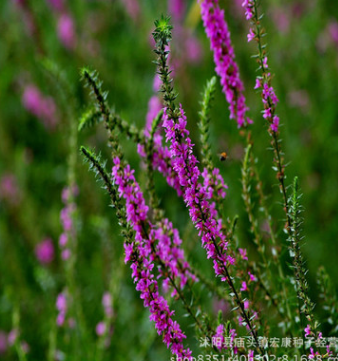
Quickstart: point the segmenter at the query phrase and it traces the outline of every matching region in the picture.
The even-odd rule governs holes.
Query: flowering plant
[[[324,267],[317,267],[318,298],[312,291],[311,264],[305,261],[302,200],[300,191],[301,177],[293,168],[287,168],[285,159],[292,159],[287,134],[282,127],[288,120],[281,106],[279,72],[274,76],[270,67],[274,62],[265,41],[268,37],[258,0],[235,1],[231,8],[245,32],[244,41],[252,53],[251,61],[237,52],[231,33],[233,25],[218,0],[199,0],[188,7],[180,1],[171,1],[168,8],[171,17],[162,16],[155,22],[151,37],[153,64],[149,72],[151,80],[142,83],[149,99],[146,120],[132,125],[122,107],[131,108],[121,95],[136,74],[124,75],[124,84],[113,86],[118,78],[104,86],[96,70],[95,42],[88,48],[85,39],[77,33],[71,7],[63,1],[48,1],[56,22],[56,35],[64,52],[77,58],[81,66],[87,61],[92,65],[81,69],[81,78],[85,91],[73,86],[67,75],[48,57],[33,7],[27,1],[17,1],[15,6],[28,20],[28,31],[43,58],[40,62],[57,92],[54,99],[32,81],[22,81],[22,103],[27,112],[41,122],[43,131],[51,135],[51,139],[63,140],[66,151],[62,158],[68,157],[62,170],[56,169],[55,174],[63,180],[57,228],[49,227],[58,237],[57,248],[52,236],[41,235],[40,229],[29,226],[16,214],[24,214],[22,204],[29,204],[29,196],[18,185],[15,177],[9,173],[0,179],[0,201],[7,206],[8,217],[30,238],[34,235],[28,274],[46,298],[35,306],[49,316],[48,337],[43,338],[43,349],[49,360],[107,360],[116,354],[120,359],[223,360],[280,360],[337,359],[337,301],[334,284]],[[8,359],[16,353],[21,361],[37,357],[30,345],[34,345],[22,319],[26,319],[25,309],[9,285],[0,299],[0,306],[11,304],[11,325],[6,332],[0,331],[0,352]],[[184,79],[192,66],[201,69],[203,41],[210,47],[209,70],[198,77],[206,84],[199,100],[189,98]],[[141,29],[142,5],[135,0],[120,3],[135,28]],[[214,124],[221,125],[223,137],[235,137],[237,143],[227,148],[223,139],[215,135]],[[79,162],[82,156],[105,191],[94,188],[91,175]],[[258,65],[254,78],[244,72],[243,61],[249,68]],[[114,107],[104,87],[113,92]],[[58,138],[58,126],[65,131]],[[195,27],[201,27],[199,40]],[[113,212],[107,206],[108,195]],[[175,93],[181,83],[181,94]],[[103,69],[102,78],[109,77]]]

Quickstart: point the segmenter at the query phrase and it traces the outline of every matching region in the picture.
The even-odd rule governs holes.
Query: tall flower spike
[[[237,63],[235,61],[235,55],[233,47],[231,43],[230,34],[227,24],[224,18],[224,10],[221,10],[218,3],[218,0],[199,0],[201,8],[201,14],[206,34],[210,41],[210,47],[214,55],[214,61],[216,66],[215,71],[220,78],[220,82],[227,101],[229,104],[230,118],[236,120],[239,128],[240,128],[252,123],[252,120],[245,116],[248,109],[245,103],[245,98],[243,94],[244,87],[239,75],[239,71]]]
[[[183,347],[183,339],[187,337],[182,332],[178,323],[172,320],[174,312],[170,310],[167,301],[159,294],[158,287],[158,283],[154,277],[152,270],[154,268],[153,257],[154,242],[156,237],[156,231],[152,224],[147,221],[147,216],[148,208],[145,203],[142,192],[133,175],[134,171],[130,169],[129,164],[122,168],[120,159],[115,156],[112,174],[114,182],[118,187],[118,192],[126,201],[126,216],[135,231],[135,241],[130,244],[125,244],[126,257],[125,262],[131,262],[132,276],[136,284],[136,288],[141,294],[140,296],[144,303],[144,306],[149,308],[151,314],[149,319],[154,321],[158,334],[163,336],[163,341],[172,352],[175,356],[189,359],[191,355],[191,351]]]

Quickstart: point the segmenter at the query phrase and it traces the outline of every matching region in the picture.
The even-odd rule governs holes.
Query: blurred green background
[[[66,283],[57,240],[62,231],[60,219],[62,189],[67,185],[70,123],[77,121],[91,101],[80,80],[79,71],[83,65],[97,70],[104,83],[103,88],[109,91],[108,101],[127,120],[141,129],[145,123],[149,100],[154,93],[153,86],[155,71],[152,35],[154,19],[169,12],[167,2],[145,0],[141,1],[77,0],[66,2],[58,9],[57,1],[16,0],[0,2],[1,39],[0,43],[0,336],[13,330],[13,314],[20,314],[21,339],[29,345],[28,360],[45,360],[56,318],[55,299]],[[312,297],[317,301],[316,270],[323,263],[338,288],[338,3],[331,0],[284,1],[264,0],[261,4],[267,36],[269,65],[274,73],[273,84],[280,101],[276,110],[283,124],[280,131],[287,169],[287,184],[291,184],[294,176],[298,174],[303,195],[305,241],[302,249],[307,260]],[[78,250],[75,274],[90,340],[96,343],[95,326],[103,317],[101,298],[109,283],[112,264],[117,265],[122,253],[122,240],[113,209],[108,207],[109,199],[77,152],[76,173],[79,195],[76,200],[78,209]],[[188,119],[188,124],[196,147],[200,147],[197,126],[202,91],[206,83],[214,74],[213,60],[195,1],[184,1],[184,17],[176,21],[183,33],[174,32],[171,61],[175,71],[174,84]],[[255,44],[247,43],[246,36],[248,29],[239,1],[221,0],[220,4],[225,11],[243,81],[250,117],[255,121],[251,128],[255,153],[276,229],[282,229],[284,220],[277,183],[272,166],[272,152],[268,150],[270,140],[261,114],[262,106],[260,95],[253,90],[257,65],[251,56],[256,53]],[[220,169],[229,188],[225,202],[225,218],[239,215],[238,236],[241,245],[247,246],[251,237],[241,195],[241,164],[245,143],[234,121],[228,119],[228,107],[218,84],[212,113],[211,140],[215,163]],[[119,298],[115,305],[117,315],[111,346],[104,352],[107,359],[117,356],[119,360],[168,359],[169,353],[156,336],[130,279],[130,270],[125,265]],[[184,204],[166,184],[160,176],[156,175],[156,188],[168,216],[186,237],[190,258],[196,263],[201,261],[207,275],[211,275],[211,266],[205,262],[194,230],[186,225],[188,217]],[[108,159],[107,135],[100,125],[79,134],[78,147],[83,144],[93,147]],[[140,184],[145,185],[146,177],[132,140],[121,139],[127,160],[136,168]],[[36,246],[46,238],[52,239],[56,251],[50,264],[41,264],[36,257]],[[28,107],[25,94],[27,88],[46,103],[45,112]],[[8,346],[2,352],[0,343],[0,356],[5,360],[16,359],[15,351]],[[225,162],[220,162],[217,154],[226,150],[230,158]],[[57,67],[63,80],[50,74],[50,67]],[[68,342],[58,330],[57,345]],[[67,359],[60,345],[58,359]],[[280,232],[280,240],[286,237]]]

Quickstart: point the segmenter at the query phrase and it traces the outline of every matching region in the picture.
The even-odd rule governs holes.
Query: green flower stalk
[[[214,98],[215,89],[216,85],[216,77],[212,77],[210,81],[207,82],[204,92],[202,102],[202,108],[199,113],[200,117],[200,121],[198,124],[200,131],[200,137],[202,148],[201,147],[202,159],[202,165],[207,168],[210,173],[213,168],[212,156],[211,147],[209,141],[209,135],[210,117],[211,105]]]
[[[316,331],[319,323],[315,321],[313,313],[314,304],[309,297],[308,292],[308,283],[306,278],[307,270],[305,267],[303,258],[300,247],[300,243],[302,239],[301,232],[301,225],[302,221],[301,216],[301,206],[299,202],[300,196],[298,186],[298,177],[295,176],[293,186],[293,193],[291,201],[290,214],[291,222],[291,229],[292,235],[289,239],[291,244],[290,249],[290,255],[293,260],[293,266],[295,278],[297,295],[301,303],[300,310],[305,315],[307,322],[309,322],[311,326],[311,333]]]

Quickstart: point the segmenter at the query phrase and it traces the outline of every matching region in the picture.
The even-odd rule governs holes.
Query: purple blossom
[[[248,361],[254,361],[254,351],[253,350],[249,350],[248,353]]]
[[[248,310],[250,305],[250,302],[247,300],[244,301],[244,306],[245,310]]]
[[[268,108],[264,110],[263,113],[263,118],[267,119],[271,118],[272,114],[271,112],[271,108]]]
[[[275,132],[279,131],[278,130],[279,124],[279,117],[275,115],[273,118],[273,121],[271,125],[271,129]]]
[[[256,36],[252,28],[251,27],[247,36],[248,42],[252,41]]]
[[[310,351],[310,355],[307,357],[310,359],[314,359],[317,357],[315,356],[320,356],[320,354],[317,350],[317,352],[314,352],[314,350],[311,346]]]
[[[106,327],[105,323],[101,321],[102,322],[99,322],[96,326],[96,333],[99,337],[100,336],[104,335],[106,328]]]
[[[52,262],[54,258],[54,246],[52,240],[48,238],[39,243],[35,248],[35,254],[40,263],[44,264],[48,264]]]
[[[204,27],[207,35],[210,40],[210,47],[214,54],[214,61],[216,66],[215,70],[221,80],[221,85],[227,101],[229,103],[230,117],[232,119],[236,119],[239,128],[253,122],[245,116],[248,109],[245,104],[245,98],[243,94],[244,88],[239,76],[239,70],[235,60],[234,50],[231,43],[229,30],[227,24],[224,19],[224,11],[219,8],[218,0],[199,0],[201,7],[201,13]]]
[[[244,281],[242,282],[242,286],[240,290],[242,292],[248,291],[247,283]]]
[[[236,355],[238,351],[236,345],[234,348],[234,342],[237,335],[235,329],[230,329],[229,332],[229,337],[226,338],[224,337],[225,333],[225,328],[223,324],[220,324],[216,329],[216,333],[212,338],[212,344],[218,348],[219,349],[226,349],[230,348],[233,349],[233,350]]]
[[[57,310],[61,312],[61,311],[66,312],[67,306],[67,304],[66,297],[64,293],[60,293],[57,298],[56,304]]]
[[[304,329],[305,333],[305,337],[306,337],[310,336],[312,331],[311,330],[311,326],[310,325],[306,325],[308,326]]]
[[[66,316],[67,308],[67,301],[65,293],[61,293],[57,296],[56,307],[58,311],[57,319],[56,321],[58,326],[62,326],[64,324]]]
[[[64,13],[59,17],[57,27],[58,36],[61,42],[66,48],[71,50],[75,48],[76,44],[76,37],[73,18],[68,14]]]
[[[249,271],[248,274],[251,282],[257,282],[257,277],[255,276]]]
[[[267,63],[268,59],[269,58],[265,57],[264,56],[262,65],[263,69],[268,69],[268,64]]]
[[[270,125],[272,131],[276,132],[278,131],[279,123],[279,117],[275,115],[275,108],[279,100],[275,94],[273,87],[269,86],[269,80],[265,80],[259,78],[256,82],[256,88],[258,83],[258,81],[261,85],[263,80],[262,92],[262,99],[264,107],[263,116],[265,119],[269,121]],[[270,73],[266,74],[267,79],[271,77]]]
[[[204,191],[207,196],[208,197],[206,198],[211,200],[213,198],[217,199],[218,197],[223,199],[226,195],[226,191],[225,191],[228,187],[224,182],[224,180],[220,173],[219,169],[218,168],[214,168],[210,174],[208,170],[209,169],[204,168],[203,172],[201,174],[204,180],[203,185]]]
[[[178,230],[173,228],[173,224],[167,220],[169,219],[163,219],[157,226],[157,228],[154,233],[154,237],[158,242],[156,248],[156,255],[160,258],[161,262],[166,266],[165,272],[161,267],[160,272],[164,280],[164,285],[169,285],[171,279],[169,278],[178,280],[180,288],[183,289],[189,279],[194,282],[198,279],[191,273],[189,264],[185,259],[184,252],[181,247],[182,241],[179,236]],[[177,294],[177,290],[173,289],[171,296],[173,297]]]
[[[241,6],[245,8],[245,15],[247,20],[249,20],[253,18],[254,16],[254,2],[251,0],[244,0]]]
[[[213,345],[217,347],[218,349],[222,349],[224,346],[224,335],[225,329],[224,331],[224,326],[223,324],[219,324],[216,329],[216,334],[213,336],[212,341]]]
[[[134,252],[134,249],[133,244],[124,243],[125,254],[125,258],[124,260],[126,264],[128,262],[131,261],[133,252]]]
[[[59,246],[61,247],[65,247],[68,241],[68,237],[66,233],[62,233],[59,238]]]
[[[248,260],[247,254],[247,250],[245,249],[239,248],[239,251],[242,259],[244,260]]]
[[[50,97],[45,97],[35,85],[30,84],[25,87],[22,97],[22,104],[31,114],[35,116],[42,121],[46,128],[51,130],[54,129],[58,121],[56,115],[56,106],[54,100]]]
[[[262,87],[261,79],[258,77],[257,76],[254,89],[258,89]]]

